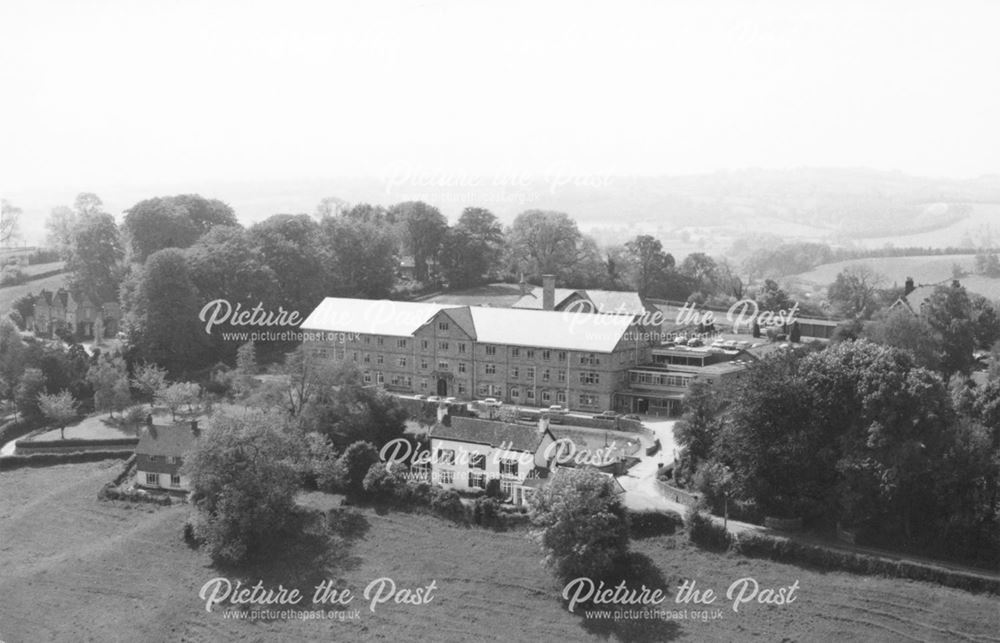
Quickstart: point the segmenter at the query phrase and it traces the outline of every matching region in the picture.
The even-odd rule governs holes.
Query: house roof
[[[630,316],[581,314],[561,311],[546,311],[485,307],[454,306],[439,304],[339,298],[327,298],[303,321],[302,330],[389,335],[404,337],[411,336],[443,310],[474,340],[486,343],[605,353],[612,352],[632,324]]]
[[[558,311],[550,311],[473,307],[470,311],[474,321],[477,341],[487,343],[606,353],[612,352],[632,324],[632,317],[617,315],[599,315]]]
[[[305,330],[402,336],[411,336],[439,312],[456,306],[428,303],[381,300],[372,300],[328,297],[323,300],[302,323],[301,328]]]
[[[195,446],[197,439],[188,425],[181,426],[155,426],[150,429],[144,429],[135,451],[137,455],[166,456],[180,456],[189,451]]]
[[[534,453],[543,439],[544,433],[540,434],[537,425],[513,424],[495,421],[457,416],[452,416],[450,426],[438,423],[431,429],[429,437],[433,439],[442,439],[477,444],[484,444],[496,448],[504,448],[508,450]],[[555,439],[550,432],[546,430],[549,436]]]
[[[585,290],[584,294],[594,305],[599,313],[610,314],[643,315],[647,309],[638,293],[633,291]]]
[[[919,315],[923,306],[930,298],[941,284],[936,284],[932,285],[922,285],[915,288],[909,293],[899,298],[893,305],[904,305],[914,313]]]
[[[539,287],[535,287],[529,293],[524,295],[513,304],[512,308],[522,309],[543,310],[543,288]],[[554,307],[558,307],[575,294],[583,291],[578,291],[573,289],[559,288],[554,288]]]

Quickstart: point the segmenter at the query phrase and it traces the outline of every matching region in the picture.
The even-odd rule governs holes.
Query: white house
[[[189,490],[189,480],[180,472],[184,454],[193,449],[200,434],[197,421],[192,421],[190,425],[156,426],[152,424],[151,418],[147,418],[147,425],[136,448],[136,482],[139,487],[185,491]]]
[[[430,432],[431,463],[431,481],[444,487],[464,491],[480,488],[485,489],[488,479],[499,478],[501,490],[517,505],[523,505],[539,479],[548,476],[548,463],[545,456],[548,447],[557,440],[548,429],[546,418],[541,419],[538,425],[524,425],[464,417],[450,417],[450,426],[438,422]]]

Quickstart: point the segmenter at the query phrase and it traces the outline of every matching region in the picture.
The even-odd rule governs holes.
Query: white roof
[[[328,297],[323,300],[301,325],[302,330],[388,335],[404,337],[413,335],[418,329],[432,319],[440,310],[458,307],[449,305],[417,302],[406,302],[383,300],[372,300]]]
[[[632,323],[632,317],[620,315],[597,315],[590,313],[576,313],[560,311],[544,311],[521,309],[470,307],[478,342],[487,343],[550,348],[554,349],[599,352],[607,353],[612,352]]]
[[[474,327],[472,334],[476,341],[484,343],[606,353],[612,352],[632,323],[632,317],[623,315],[599,315],[591,313],[451,305],[413,302],[340,298],[326,298],[306,319],[301,326],[302,330],[386,335],[404,337],[410,336],[442,310],[455,309],[469,310]]]

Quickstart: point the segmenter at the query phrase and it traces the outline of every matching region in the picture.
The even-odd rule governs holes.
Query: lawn
[[[108,640],[175,641],[431,640],[436,641],[505,640],[569,641],[644,640],[939,640],[996,641],[1000,618],[996,598],[919,583],[814,571],[793,566],[704,552],[689,545],[683,536],[665,536],[632,542],[646,581],[666,587],[670,609],[679,584],[685,578],[721,593],[738,578],[753,577],[763,586],[799,584],[796,603],[778,606],[747,604],[736,614],[722,597],[714,606],[722,609],[722,618],[713,620],[639,621],[617,626],[569,613],[559,598],[561,588],[541,564],[538,551],[522,532],[499,533],[453,525],[435,517],[360,509],[346,532],[347,541],[327,570],[315,566],[297,549],[284,553],[272,566],[251,572],[221,572],[212,568],[205,553],[188,548],[181,539],[181,525],[188,509],[97,502],[96,490],[115,475],[121,463],[104,462],[0,472],[0,597],[0,639],[6,642]],[[203,584],[217,576],[300,589],[311,595],[313,584],[326,577],[357,595],[348,608],[362,610],[354,620],[229,620],[220,608],[208,614],[198,593]],[[388,576],[401,588],[418,588],[436,582],[432,601],[424,605],[385,603],[372,612],[361,594],[370,582]]]

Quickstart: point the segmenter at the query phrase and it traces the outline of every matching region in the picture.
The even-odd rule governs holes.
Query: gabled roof
[[[538,430],[537,425],[512,424],[503,422],[457,416],[451,416],[451,427],[437,422],[428,435],[432,439],[441,439],[476,444],[488,445],[494,448],[504,448],[508,450],[534,453],[547,433],[554,442],[555,438],[547,428],[542,434]]]
[[[594,305],[599,313],[612,314],[642,315],[648,310],[637,292],[631,291],[587,290],[583,293]]]
[[[305,330],[368,334],[379,334],[404,337],[410,336],[442,310],[456,307],[447,305],[426,303],[327,297],[323,300],[302,323],[301,328]]]
[[[529,293],[524,295],[516,302],[512,306],[512,308],[522,309],[543,310],[543,288],[539,287],[535,287]],[[563,288],[554,288],[554,307],[557,308],[575,294],[581,291]]]
[[[474,307],[470,309],[475,326],[477,341],[484,343],[606,353],[612,352],[631,326],[632,317],[619,315],[600,315],[559,311],[549,311]]]
[[[197,439],[188,424],[181,426],[156,426],[144,429],[135,451],[137,455],[168,456],[180,456],[194,448]]]
[[[303,330],[388,335],[408,338],[443,310],[471,337],[479,342],[519,346],[605,353],[613,351],[630,327],[633,318],[622,315],[600,315],[562,311],[546,311],[485,307],[452,306],[439,304],[339,298],[326,298],[306,319],[301,326]]]
[[[917,315],[921,314],[922,307],[930,298],[941,284],[933,285],[922,285],[915,288],[909,293],[900,297],[892,306],[902,305],[906,307],[912,312]]]

